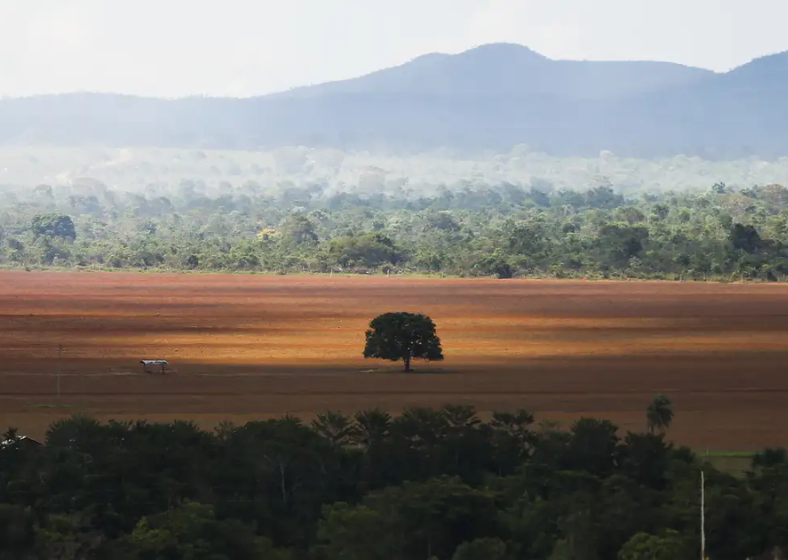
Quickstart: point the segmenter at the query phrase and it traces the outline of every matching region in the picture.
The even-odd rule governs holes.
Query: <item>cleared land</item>
[[[645,405],[659,391],[672,396],[678,415],[670,436],[699,449],[742,450],[788,444],[788,286],[681,283],[460,280],[369,277],[328,277],[0,272],[0,429],[13,424],[29,435],[41,436],[51,420],[78,412],[104,419],[193,419],[209,427],[227,419],[238,422],[288,413],[309,417],[328,408],[349,411],[375,406],[398,410],[405,406],[468,402],[483,412],[525,406],[541,418],[568,422],[581,415],[607,417],[626,429],[643,429]],[[401,365],[362,359],[363,333],[370,319],[383,311],[423,311],[435,320],[447,354],[444,363],[415,364],[421,374],[399,374]],[[143,374],[138,363],[143,358],[167,358],[178,371],[164,377]],[[56,397],[58,343],[63,345],[60,402]]]

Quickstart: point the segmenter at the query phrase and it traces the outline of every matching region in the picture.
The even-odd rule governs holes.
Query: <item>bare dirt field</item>
[[[103,419],[193,419],[208,427],[227,419],[238,422],[287,413],[308,417],[328,409],[351,411],[376,405],[395,411],[405,406],[471,402],[482,412],[527,407],[541,419],[555,419],[566,425],[581,414],[610,418],[624,429],[643,429],[645,405],[659,391],[673,398],[678,416],[669,436],[700,450],[749,450],[788,443],[788,286],[675,283],[428,279],[409,278],[0,272],[0,430],[11,425],[32,436],[42,436],[50,421],[79,412]],[[419,374],[400,374],[401,365],[362,359],[364,329],[374,316],[385,311],[418,311],[434,318],[447,358],[442,363],[416,364]],[[163,376],[144,375],[138,362],[142,359],[168,359],[178,372]],[[59,401],[57,397],[58,344],[63,345]]]

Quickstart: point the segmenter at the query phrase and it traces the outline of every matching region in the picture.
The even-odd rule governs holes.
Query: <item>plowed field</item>
[[[556,419],[567,425],[574,417],[589,415],[611,418],[625,429],[642,429],[646,405],[654,394],[664,392],[674,400],[678,417],[669,435],[679,442],[713,450],[746,450],[788,444],[788,286],[685,283],[453,280],[370,277],[327,277],[0,272],[0,429],[13,424],[29,435],[40,436],[53,419],[79,412],[102,418],[194,419],[208,427],[228,418],[237,422],[289,412],[309,417],[328,408],[349,411],[378,405],[395,411],[405,406],[468,402],[483,412],[526,406],[542,419]],[[401,365],[362,359],[363,333],[370,319],[384,311],[425,312],[436,321],[447,359],[442,363],[416,364],[417,374],[400,374]],[[165,376],[144,375],[138,362],[142,359],[167,358],[177,371]],[[57,397],[58,345],[64,345],[60,367],[61,398]]]

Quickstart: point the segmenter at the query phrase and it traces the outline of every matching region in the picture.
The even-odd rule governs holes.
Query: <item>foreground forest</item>
[[[366,192],[335,192],[320,184],[308,186],[285,185],[273,191],[253,182],[216,189],[198,181],[184,181],[171,190],[124,191],[87,178],[78,185],[7,189],[0,212],[0,265],[7,267],[44,267],[218,271],[420,273],[472,276],[706,279],[780,281],[788,272],[788,189],[776,183],[737,189],[717,182],[704,190],[625,195],[608,184],[585,190],[556,189],[551,183],[511,184],[438,188],[423,196],[403,188]]]
[[[663,436],[672,414],[657,397],[643,420],[649,432],[618,435],[616,426],[605,420],[580,418],[566,431],[536,421],[526,410],[496,413],[489,421],[480,421],[471,407],[412,408],[395,417],[373,409],[348,417],[328,412],[307,425],[292,417],[252,422],[239,426],[225,423],[209,433],[190,423],[153,424],[142,422],[102,424],[82,416],[54,422],[42,447],[9,430],[0,449],[0,552],[7,559],[251,560],[260,558],[319,560],[503,560],[507,559],[626,560],[672,560],[697,557],[700,552],[700,469],[705,471],[707,556],[716,560],[752,558],[788,547],[788,464],[784,450],[774,449],[755,455],[749,472],[737,478],[703,464],[689,449],[673,447]]]

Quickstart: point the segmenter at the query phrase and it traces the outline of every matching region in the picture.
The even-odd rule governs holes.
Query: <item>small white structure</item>
[[[42,446],[41,442],[28,437],[29,436],[20,436],[13,439],[8,440],[0,441],[0,447],[7,447],[15,444],[31,446]]]
[[[145,373],[153,374],[154,373],[165,374],[168,365],[168,361],[160,359],[148,360],[143,359],[140,362],[142,365]]]

